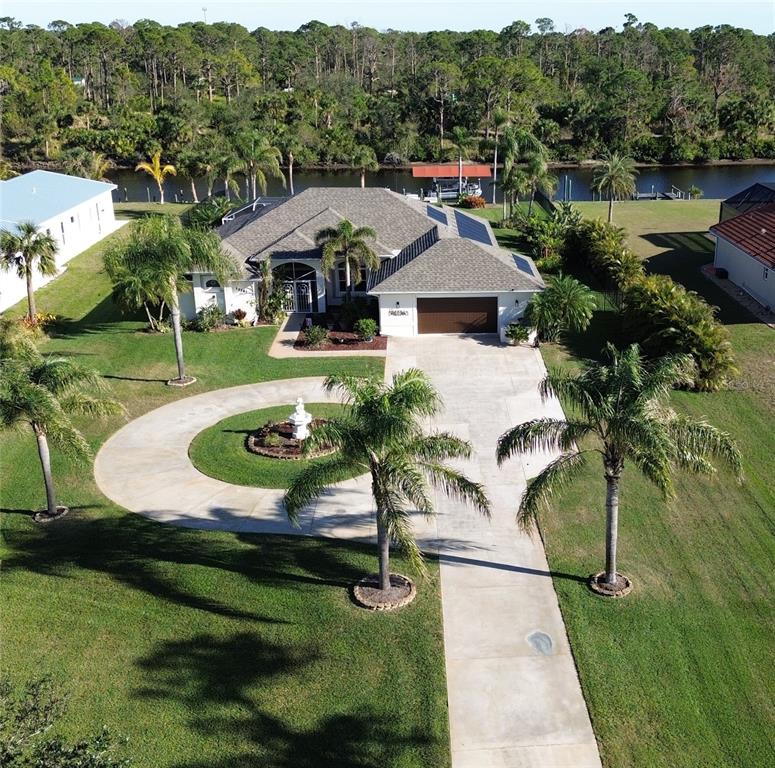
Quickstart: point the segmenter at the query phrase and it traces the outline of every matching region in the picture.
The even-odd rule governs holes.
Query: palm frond
[[[668,421],[667,428],[674,441],[676,449],[675,460],[681,466],[690,469],[696,464],[700,471],[704,471],[702,462],[712,459],[721,460],[731,468],[739,482],[743,480],[742,458],[739,450],[730,435],[704,421],[698,421],[680,416],[676,416]]]
[[[489,519],[491,512],[491,506],[483,485],[471,480],[456,470],[443,464],[432,462],[421,462],[420,466],[427,475],[432,485],[440,489],[448,496],[473,506],[476,511]]]
[[[564,452],[571,450],[581,438],[593,431],[593,425],[586,422],[547,418],[530,420],[516,426],[502,435],[498,440],[496,452],[497,461],[500,466],[509,458],[518,453],[527,453],[540,450],[554,450],[558,449]]]
[[[351,463],[345,458],[341,456],[335,456],[312,464],[302,471],[293,481],[283,497],[283,502],[290,520],[292,524],[298,526],[298,514],[321,494],[325,488],[342,480],[350,474],[353,468]]]

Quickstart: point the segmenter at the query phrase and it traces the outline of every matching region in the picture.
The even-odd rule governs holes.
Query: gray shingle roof
[[[449,237],[440,240],[396,271],[377,283],[370,292],[376,294],[384,293],[457,292],[526,290],[537,290],[544,286],[540,277],[528,275],[517,267],[510,253],[494,246],[482,246],[466,239]]]
[[[318,187],[306,189],[295,196],[256,215],[238,227],[224,225],[222,233],[224,245],[230,253],[239,254],[245,259],[267,255],[278,249],[287,255],[298,249],[305,253],[309,247],[304,241],[305,237],[313,242],[316,231],[326,226],[335,226],[340,219],[348,219],[356,226],[370,226],[379,234],[375,250],[383,256],[399,251],[433,227],[434,223],[421,214],[408,207],[401,196],[387,189]],[[295,231],[303,237],[288,239],[288,235]]]

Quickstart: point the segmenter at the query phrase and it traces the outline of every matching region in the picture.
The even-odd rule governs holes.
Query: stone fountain
[[[312,415],[305,410],[303,400],[300,396],[296,402],[296,406],[294,412],[289,416],[288,421],[293,426],[293,438],[299,440],[304,440],[309,436],[308,427],[312,420]]]

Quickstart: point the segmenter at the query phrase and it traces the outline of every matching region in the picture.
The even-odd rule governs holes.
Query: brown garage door
[[[418,330],[419,334],[430,333],[497,333],[497,301],[496,297],[488,298],[458,297],[460,298],[417,298]]]

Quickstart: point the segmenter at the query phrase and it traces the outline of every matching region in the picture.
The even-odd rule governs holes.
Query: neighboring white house
[[[775,308],[775,204],[770,204],[726,220],[711,227],[710,232],[716,236],[716,243],[714,263],[715,270],[725,270],[729,280],[744,290],[761,305],[770,310]]]
[[[531,258],[500,248],[486,219],[446,206],[439,207],[380,188],[310,188],[291,198],[258,201],[226,219],[219,230],[225,248],[240,268],[242,279],[221,287],[213,274],[192,274],[193,291],[181,297],[181,310],[189,317],[209,304],[217,304],[227,313],[243,308],[250,318],[255,317],[260,264],[269,261],[275,284],[285,291],[287,312],[324,313],[328,305],[341,305],[345,295],[345,272],[340,262],[330,275],[321,270],[321,251],[314,238],[322,228],[335,227],[346,218],[356,227],[369,226],[377,233],[371,246],[381,261],[380,269],[354,277],[355,295],[375,297],[379,303],[380,330],[383,335],[410,336],[427,333],[503,333],[509,323],[520,318],[531,296],[545,286]]]
[[[120,224],[115,221],[112,197],[116,185],[47,171],[37,170],[0,182],[0,228],[13,231],[19,222],[32,221],[41,229],[50,233],[58,243],[57,264],[60,271],[69,260],[117,229]],[[25,282],[13,272],[0,270],[0,311],[7,309],[26,296]],[[34,286],[38,288],[50,280],[35,273]]]

